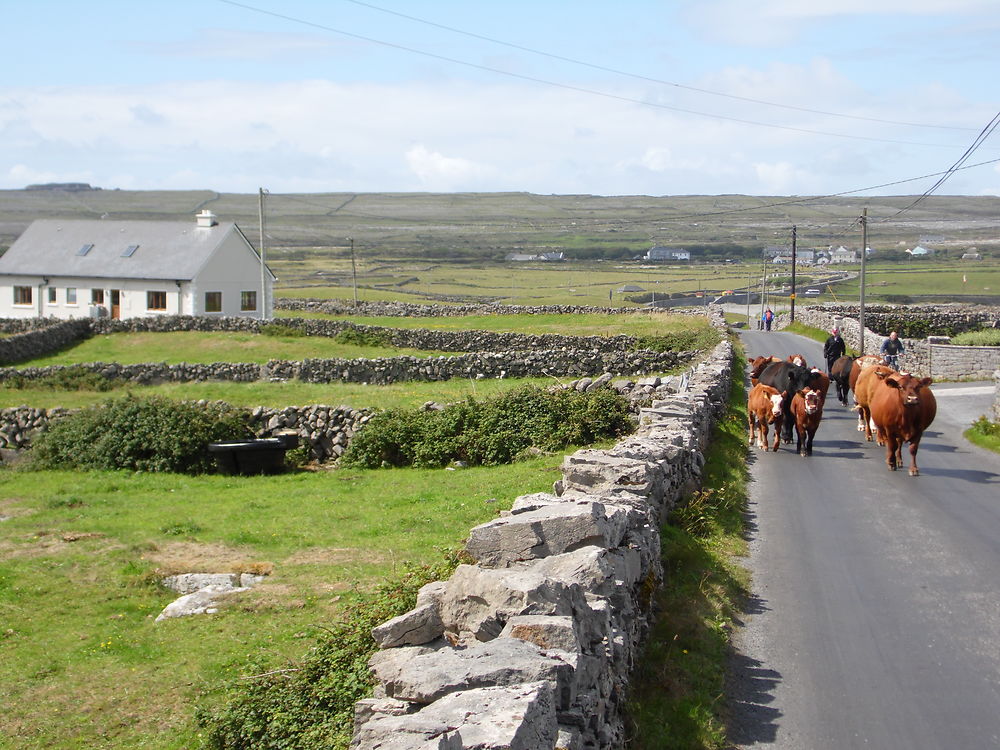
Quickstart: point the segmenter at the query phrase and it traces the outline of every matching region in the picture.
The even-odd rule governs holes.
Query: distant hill
[[[898,216],[914,197],[824,198],[728,195],[706,196],[637,196],[539,195],[527,193],[321,193],[267,195],[265,209],[268,250],[292,256],[316,248],[346,249],[353,237],[356,248],[371,257],[502,258],[508,253],[565,252],[569,258],[634,258],[655,245],[691,250],[693,257],[757,257],[765,246],[791,245],[791,225],[796,225],[799,248],[858,247],[862,237],[856,221],[866,206],[869,212],[869,244],[876,249],[902,251],[933,235],[938,250],[963,250],[974,245],[981,252],[1000,252],[1000,198],[985,196],[931,196]],[[195,213],[207,206],[223,220],[235,220],[255,245],[258,237],[258,195],[206,191],[135,191],[67,187],[63,184],[0,192],[0,245],[9,245],[35,218],[192,220]]]

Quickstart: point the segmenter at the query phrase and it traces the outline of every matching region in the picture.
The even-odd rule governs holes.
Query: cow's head
[[[787,392],[773,393],[769,396],[772,406],[771,410],[772,416],[777,417],[782,414],[782,406],[784,398],[787,396]]]
[[[902,403],[907,406],[914,406],[920,404],[920,390],[932,384],[933,380],[929,377],[917,378],[907,373],[899,373],[895,372],[885,373],[877,370],[876,375],[888,386],[900,391]]]
[[[821,395],[819,390],[810,388],[799,391],[799,395],[803,398],[806,413],[809,415],[815,414],[822,405]]]
[[[806,361],[804,357],[799,354],[788,356],[788,361],[797,366],[806,366]]]

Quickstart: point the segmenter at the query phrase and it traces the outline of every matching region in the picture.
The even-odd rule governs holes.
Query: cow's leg
[[[811,457],[813,450],[813,444],[816,428],[810,428],[807,434],[807,438],[806,455]]]
[[[909,476],[919,476],[919,470],[917,466],[916,459],[917,452],[920,440],[918,436],[915,440],[911,440],[909,450],[911,458],[911,463],[909,471]]]
[[[780,437],[783,425],[783,418],[779,415],[773,419],[774,437],[772,448],[773,452],[778,452],[780,443]]]
[[[794,419],[790,409],[791,394],[785,400],[782,405],[782,441],[789,445],[792,441],[792,435],[794,423]]]
[[[886,460],[888,467],[891,471],[895,471],[897,468],[897,457],[898,447],[896,442],[897,438],[893,435],[888,435],[885,443],[886,447]]]
[[[748,441],[750,447],[752,448],[755,442],[756,434],[754,414],[752,410],[748,407],[747,419],[749,432]]]

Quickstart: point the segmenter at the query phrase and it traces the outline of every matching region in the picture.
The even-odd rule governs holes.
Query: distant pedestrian
[[[834,327],[831,332],[831,336],[824,342],[823,354],[827,364],[827,373],[831,372],[833,364],[837,359],[846,354],[846,344],[841,336],[838,328]]]
[[[771,331],[772,323],[774,318],[774,314],[770,308],[767,308],[763,315],[764,326],[766,331]]]

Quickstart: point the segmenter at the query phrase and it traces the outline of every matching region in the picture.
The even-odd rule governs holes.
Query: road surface
[[[1000,456],[969,444],[960,433],[980,415],[990,411],[992,384],[935,384],[939,414],[920,442],[918,478],[886,469],[883,449],[863,442],[854,413],[839,404],[832,385],[811,458],[802,458],[785,444],[777,454],[754,450],[749,512],[750,558],[753,594],[741,627],[736,630],[729,682],[730,739],[737,747],[806,750],[849,750],[853,748],[932,750],[1000,747]],[[803,353],[811,363],[821,363],[821,345],[793,334],[742,331],[747,355]]]

